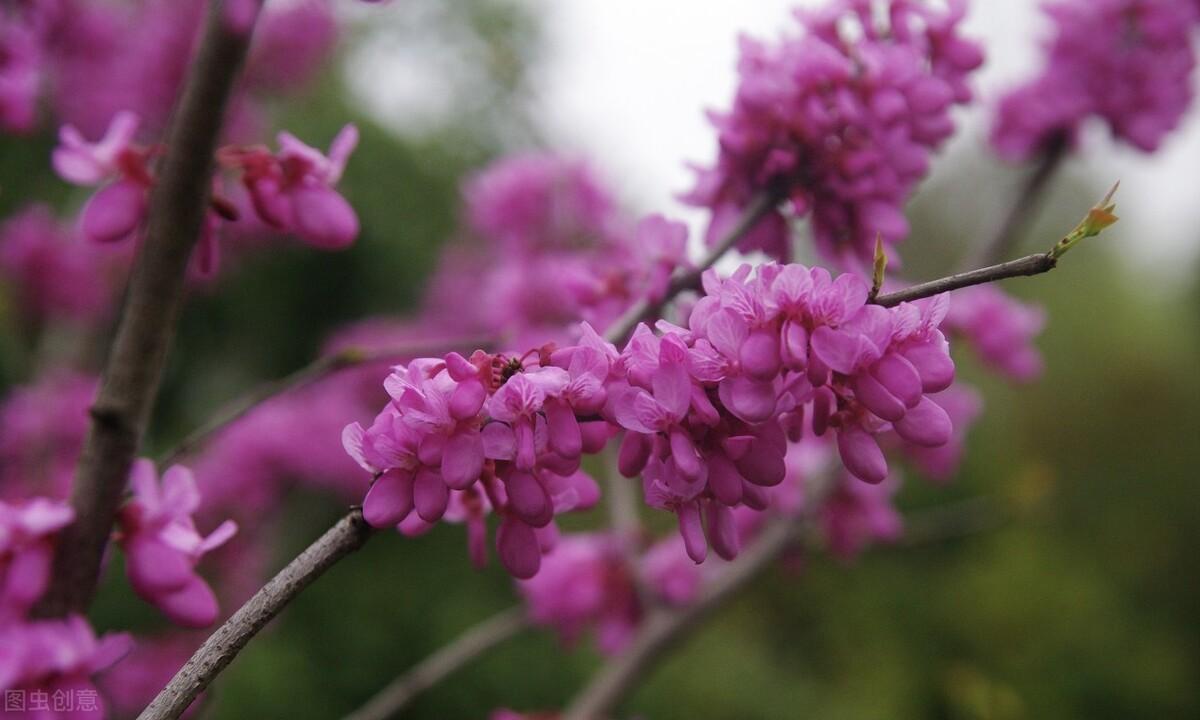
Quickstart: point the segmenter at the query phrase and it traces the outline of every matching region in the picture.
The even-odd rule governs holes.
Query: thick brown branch
[[[778,205],[779,199],[776,193],[764,192],[756,196],[744,210],[735,225],[709,251],[696,266],[674,274],[664,296],[656,301],[640,300],[606,330],[605,338],[611,342],[620,344],[631,333],[638,323],[659,313],[666,304],[678,294],[687,289],[697,287],[702,274],[711,267],[741,239],[757,225],[759,221]]]
[[[231,92],[249,42],[249,32],[233,33],[222,20],[223,3],[212,2],[206,29],[168,138],[166,155],[151,195],[144,240],[133,270],[125,301],[103,377],[72,490],[71,503],[77,518],[57,544],[52,584],[38,611],[44,615],[58,615],[86,608],[95,591],[101,559],[131,465],[142,438],[158,391],[165,360],[182,302],[185,272],[203,221],[209,197],[213,156]]]
[[[470,628],[451,643],[444,646],[389,684],[356,711],[346,716],[343,720],[385,720],[396,716],[422,693],[486,652],[516,635],[529,625],[524,609],[517,607],[500,613]]]
[[[139,720],[172,720],[179,717],[193,701],[259,631],[305,588],[343,557],[359,549],[371,535],[371,529],[362,516],[361,510],[355,508],[276,575],[206,640],[139,717]]]
[[[1036,275],[1050,271],[1056,267],[1058,261],[1047,252],[1024,257],[1019,259],[957,274],[912,286],[896,292],[880,295],[874,299],[874,303],[887,307],[936,295],[953,290],[1015,277]]]

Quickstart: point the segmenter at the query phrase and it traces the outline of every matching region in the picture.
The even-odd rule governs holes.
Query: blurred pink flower
[[[143,459],[135,462],[131,475],[134,498],[121,509],[118,519],[120,544],[127,556],[127,574],[132,586],[139,596],[157,607],[174,622],[185,627],[204,627],[215,621],[218,613],[217,600],[208,584],[195,573],[195,566],[203,555],[225,543],[236,533],[237,525],[228,519],[204,537],[197,532],[192,516],[200,506],[200,494],[191,472],[182,466],[173,466],[164,473],[160,484],[152,461]]]

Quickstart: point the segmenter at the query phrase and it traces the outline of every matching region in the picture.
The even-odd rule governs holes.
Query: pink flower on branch
[[[74,520],[74,513],[67,503],[36,497],[30,500],[11,504],[0,500],[0,626],[22,618],[45,591],[49,583],[54,542],[57,532]]]
[[[594,483],[579,471],[582,456],[600,450],[614,430],[623,431],[618,466],[623,475],[641,476],[646,503],[677,515],[683,545],[694,562],[704,561],[710,547],[726,560],[739,553],[742,527],[735,509],[766,510],[773,502],[769,490],[785,480],[788,440],[833,435],[846,468],[861,480],[879,484],[889,473],[879,436],[898,436],[903,446],[940,447],[953,437],[949,415],[928,395],[947,389],[955,372],[941,328],[948,307],[945,295],[888,308],[867,303],[868,287],[861,278],[848,274],[833,278],[825,269],[766,264],[754,272],[747,265],[725,280],[710,272],[703,277],[706,295],[693,306],[687,328],[659,322],[660,335],[640,325],[621,353],[582,324],[580,345],[545,346],[518,356],[485,353],[419,359],[395,369],[385,384],[393,400],[368,428],[353,423],[343,435],[347,451],[376,478],[364,502],[364,516],[372,525],[418,529],[443,517],[454,493],[487,498],[490,510],[502,516],[496,544],[503,564],[518,578],[534,576],[552,539],[555,514],[594,503]]]
[[[347,125],[333,138],[328,155],[305,144],[290,133],[283,132],[278,135],[279,152],[271,153],[266,147],[224,148],[218,153],[223,165],[243,171],[242,180],[249,192],[256,212],[264,222],[278,230],[292,233],[305,242],[315,247],[328,250],[342,249],[354,242],[360,230],[356,213],[346,200],[334,190],[358,141],[358,132],[354,125]]]
[[[89,200],[82,211],[81,228],[86,238],[102,243],[119,242],[132,236],[144,220],[149,190],[154,181],[148,164],[154,150],[135,145],[134,140],[140,121],[132,112],[121,112],[114,116],[104,136],[96,142],[88,142],[75,127],[68,125],[61,127],[58,144],[52,155],[53,168],[64,180],[82,186],[103,186]]]
[[[851,260],[869,265],[877,234],[894,246],[910,231],[902,210],[915,186],[927,173],[931,154],[954,131],[950,110],[972,98],[966,79],[983,62],[982,50],[958,32],[966,1],[952,0],[944,10],[905,0],[888,0],[884,14],[873,0],[840,0],[819,11],[797,11],[803,30],[774,44],[741,38],[740,81],[731,110],[709,114],[720,136],[716,164],[702,170],[686,201],[712,210],[707,241],[716,242],[757,194],[769,191],[787,199],[795,216],[811,215],[818,250],[835,262]],[[782,213],[775,212],[737,245],[744,250],[761,250],[783,262],[791,258],[791,233]]]
[[[159,609],[174,622],[185,627],[205,627],[215,621],[218,613],[217,601],[210,587],[195,571],[195,566],[204,554],[222,545],[236,533],[237,525],[228,519],[206,536],[199,534],[192,518],[200,503],[200,494],[190,471],[180,466],[173,466],[164,473],[160,482],[152,462],[143,459],[136,461],[130,476],[134,497],[120,510],[118,539],[127,557],[127,574],[135,593]]]

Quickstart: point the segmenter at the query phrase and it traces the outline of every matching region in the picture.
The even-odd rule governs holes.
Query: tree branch
[[[213,436],[244,417],[260,405],[278,396],[307,387],[342,370],[378,362],[397,361],[457,346],[488,346],[493,341],[489,338],[469,338],[461,340],[435,340],[413,343],[408,345],[374,350],[348,349],[334,354],[322,356],[287,376],[261,385],[240,398],[181,440],[178,445],[162,456],[158,465],[165,467],[176,463],[209,441]]]
[[[513,637],[530,625],[523,607],[514,607],[500,613],[470,628],[451,643],[442,647],[384,688],[359,709],[346,716],[343,720],[386,720],[397,715],[422,693],[491,649]]]
[[[211,2],[205,32],[168,138],[166,154],[149,202],[145,239],[137,258],[97,399],[91,409],[91,421],[70,497],[76,521],[65,529],[57,545],[51,584],[37,611],[42,615],[54,616],[85,609],[95,592],[101,559],[115,515],[158,392],[164,365],[182,303],[185,272],[204,218],[210,193],[213,156],[232,89],[250,40],[250,31],[234,32],[224,22],[222,2]]]
[[[139,720],[173,720],[179,717],[195,699],[261,629],[304,589],[342,558],[360,548],[371,535],[372,530],[362,517],[361,509],[355,508],[277,574],[208,638],[151,703],[139,716]]]
[[[1057,259],[1050,253],[1040,253],[1011,261],[952,275],[912,286],[896,292],[879,295],[874,299],[874,303],[886,307],[892,307],[903,302],[908,302],[975,285],[987,283],[1008,278],[1037,275],[1054,269],[1057,265]]]
[[[1019,241],[1022,232],[1036,214],[1044,199],[1044,191],[1066,157],[1070,144],[1066,133],[1059,133],[1047,142],[1036,167],[1027,178],[1003,223],[989,241],[982,246],[975,265],[997,263],[1012,253]]]
[[[752,199],[734,225],[709,251],[695,267],[677,272],[672,278],[664,296],[656,301],[640,300],[627,310],[625,314],[611,325],[605,332],[605,339],[618,344],[625,339],[642,320],[658,314],[667,303],[682,291],[697,286],[702,274],[711,267],[742,238],[756,226],[758,222],[777,206],[780,200],[777,193],[763,191]]]

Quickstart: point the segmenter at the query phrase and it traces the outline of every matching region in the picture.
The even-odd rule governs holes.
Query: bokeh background
[[[1152,159],[1115,149],[1097,132],[1058,176],[1023,245],[1047,247],[1119,176],[1121,223],[1045,277],[1009,282],[1012,292],[1045,305],[1050,321],[1039,342],[1048,369],[1036,383],[1012,387],[962,360],[963,372],[984,390],[987,411],[970,436],[966,464],[953,484],[934,487],[911,474],[899,500],[911,519],[911,540],[871,550],[852,564],[819,557],[777,568],[686,642],[626,703],[627,714],[650,718],[1200,718],[1200,284],[1200,216],[1194,167],[1200,155],[1199,112]],[[358,123],[364,138],[341,186],[362,218],[363,234],[351,251],[332,255],[293,246],[253,256],[189,302],[149,444],[164,449],[231,398],[310,362],[330,333],[350,320],[411,311],[443,243],[459,231],[459,180],[491,159],[511,150],[558,149],[590,158],[632,209],[692,217],[672,199],[688,180],[684,160],[708,160],[714,148],[700,109],[723,103],[732,90],[736,32],[776,33],[791,2],[552,2],[403,0],[383,7],[344,7],[350,27],[335,62],[303,95],[275,108],[273,123],[306,138],[329,138],[347,119]],[[516,601],[511,582],[497,565],[476,572],[467,561],[461,527],[443,526],[418,540],[383,534],[311,588],[223,674],[204,711],[213,718],[329,718],[351,710],[395,676],[465,629]],[[910,211],[915,229],[905,252],[912,278],[934,277],[952,268],[1002,215],[1027,169],[1005,167],[989,155],[984,140],[987,98],[1035,64],[1039,23],[1034,2],[977,3],[971,27],[989,43],[989,65],[980,82],[983,104],[962,115],[963,133],[943,154]],[[480,718],[499,705],[525,710],[560,707],[601,662],[586,642],[567,653],[548,632],[527,632],[430,691],[405,716],[415,718]],[[18,185],[65,208],[82,200],[49,172],[50,134],[0,143],[0,216],[15,209]],[[315,490],[290,494],[271,567],[294,555],[336,517],[343,506]],[[35,361],[19,342],[23,330],[0,304],[0,389],[24,381]],[[107,584],[94,615],[100,628],[152,622],[122,581]],[[959,532],[924,532],[929,511],[981,497],[979,521]],[[569,520],[578,529],[602,522],[600,512]]]

